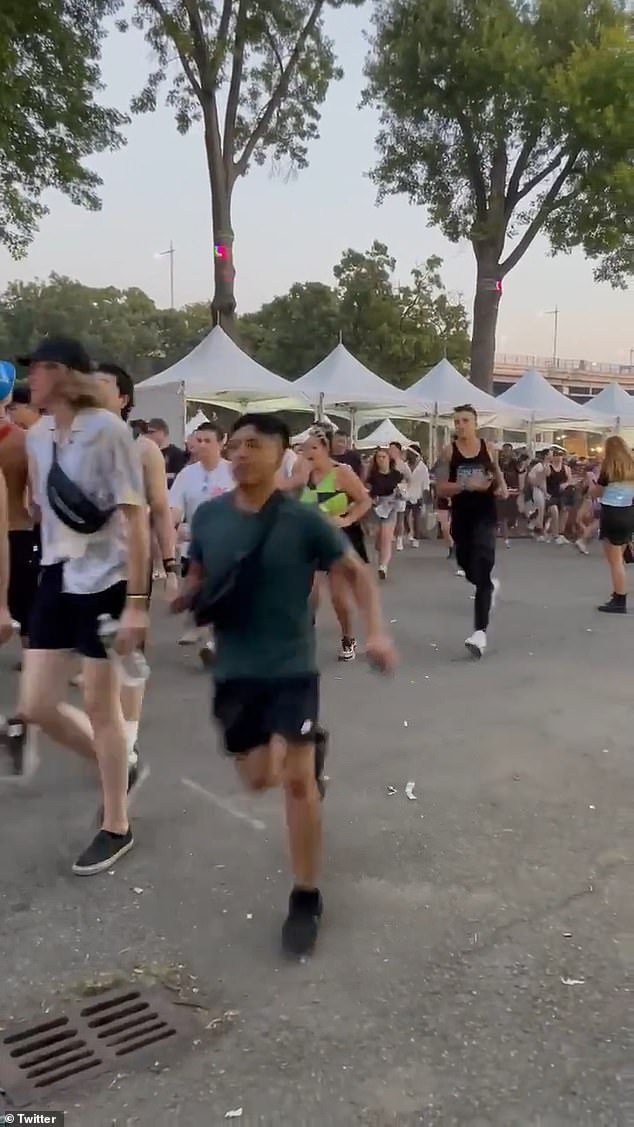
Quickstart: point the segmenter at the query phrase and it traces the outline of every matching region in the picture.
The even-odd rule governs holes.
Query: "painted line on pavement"
[[[235,807],[230,801],[219,796],[212,792],[195,781],[188,778],[182,778],[181,781],[183,785],[201,796],[211,803],[237,819],[247,822],[254,830],[263,831],[267,829],[266,824],[260,820],[253,818],[248,814]]]

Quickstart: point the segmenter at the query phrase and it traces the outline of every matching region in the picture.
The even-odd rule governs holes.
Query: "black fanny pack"
[[[49,503],[53,511],[60,521],[73,531],[88,535],[99,531],[108,521],[114,512],[116,507],[101,509],[69,478],[60,465],[57,454],[57,444],[53,442],[53,461],[47,480],[46,490]]]
[[[238,556],[229,569],[210,589],[203,588],[195,597],[192,603],[192,610],[196,624],[200,626],[212,625],[221,630],[231,626],[235,626],[248,619],[248,611],[258,578],[257,572],[262,553],[275,524],[283,497],[280,492],[275,492],[266,502],[259,514],[260,528],[256,539],[250,550]]]

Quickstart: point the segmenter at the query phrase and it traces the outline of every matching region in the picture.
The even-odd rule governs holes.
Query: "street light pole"
[[[159,252],[161,257],[169,256],[170,264],[170,308],[175,309],[174,290],[174,263],[175,249],[172,240],[170,240],[169,249],[163,252]]]
[[[554,310],[546,311],[546,315],[552,315],[554,319],[553,356],[553,368],[557,368],[558,356],[558,343],[559,321],[559,317],[560,311],[557,305]]]

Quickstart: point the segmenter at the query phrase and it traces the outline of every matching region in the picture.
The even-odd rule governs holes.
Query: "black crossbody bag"
[[[60,521],[75,532],[88,535],[98,532],[108,521],[115,511],[115,507],[101,509],[69,478],[59,463],[57,452],[57,443],[53,442],[53,458],[46,485],[47,498],[53,511]]]
[[[254,543],[249,550],[239,555],[225,574],[209,589],[204,588],[193,598],[191,607],[197,626],[212,625],[220,630],[239,624],[247,619],[251,600],[256,586],[258,568],[264,548],[275,525],[283,499],[282,492],[274,492],[259,512],[260,528]]]

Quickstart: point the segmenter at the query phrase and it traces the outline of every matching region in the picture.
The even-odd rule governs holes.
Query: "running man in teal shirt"
[[[321,765],[316,763],[315,741],[319,728],[319,680],[315,648],[315,631],[308,599],[316,572],[337,573],[350,584],[367,628],[366,654],[378,668],[389,672],[397,662],[394,647],[384,629],[376,584],[339,530],[331,525],[318,510],[276,490],[276,477],[289,442],[289,432],[282,420],[270,414],[247,414],[236,422],[227,447],[236,482],[235,492],[201,504],[193,518],[189,571],[182,593],[172,606],[176,612],[190,603],[193,594],[216,591],[239,558],[247,556],[261,538],[262,522],[272,518],[261,513],[274,494],[276,508],[263,546],[256,556],[255,573],[242,615],[216,629],[214,715],[223,733],[227,753],[235,758],[240,776],[250,789],[260,790],[281,784],[284,789],[294,883],[282,936],[284,950],[299,957],[313,950],[323,906],[318,884],[321,850],[321,812],[317,779]]]

